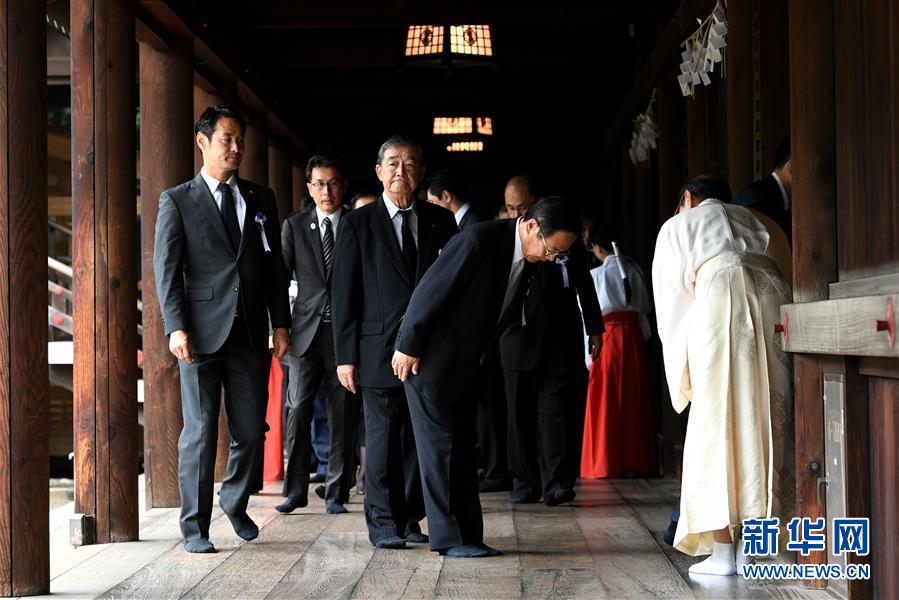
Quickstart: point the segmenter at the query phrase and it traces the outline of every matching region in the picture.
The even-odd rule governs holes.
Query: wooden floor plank
[[[504,552],[503,556],[480,559],[444,558],[443,567],[440,574],[435,592],[435,597],[488,599],[519,598],[522,592],[519,571],[518,545],[512,516],[506,494],[486,494],[481,497],[484,516],[484,542]]]
[[[352,517],[345,515],[341,515],[332,518],[333,532],[329,526],[320,534],[267,597],[271,599],[326,598],[337,600],[350,598],[358,581],[365,570],[374,552],[374,548],[368,540],[367,532],[343,530]]]
[[[210,529],[210,539],[216,546],[217,552],[212,554],[191,554],[184,551],[181,540],[177,539],[176,544],[164,552],[158,559],[144,567],[122,582],[98,597],[103,599],[122,598],[163,600],[180,598],[220,565],[245,542],[235,534],[228,520],[217,506],[214,511]],[[264,527],[273,516],[270,508],[251,505],[248,509],[248,514],[260,527]]]
[[[218,599],[227,600],[238,598],[245,600],[265,598],[277,585],[308,548],[335,517],[321,513],[310,515],[287,515],[274,517],[265,527],[261,528],[259,537],[252,543],[243,545],[183,596],[186,598]]]
[[[629,507],[623,502],[621,497],[610,482],[603,480],[585,482],[580,488],[575,515],[589,547],[600,577],[609,596],[616,598],[683,598],[691,596],[691,591]]]

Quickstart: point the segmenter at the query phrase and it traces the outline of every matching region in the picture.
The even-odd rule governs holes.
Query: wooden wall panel
[[[761,172],[763,176],[772,171],[777,146],[790,132],[790,86],[791,62],[788,58],[790,37],[788,3],[781,0],[757,0],[759,9],[760,107],[761,118],[760,129],[760,148]],[[801,22],[798,27],[806,27]]]
[[[671,64],[666,77],[660,80],[656,88],[657,107],[656,114],[659,131],[658,150],[658,215],[657,222],[659,226],[673,215],[674,208],[678,201],[677,194],[684,182],[684,130],[685,99],[678,88],[675,77],[675,66]]]
[[[268,185],[268,133],[258,125],[250,118],[245,136],[245,148],[244,155],[239,172],[240,177],[264,186]]]
[[[180,506],[178,482],[178,440],[183,423],[182,418],[178,363],[168,348],[168,338],[164,335],[153,270],[154,235],[159,198],[162,191],[193,178],[193,160],[195,144],[193,132],[194,114],[192,48],[190,41],[181,41],[168,50],[157,50],[144,43],[140,44],[140,84],[142,156],[141,166],[142,214],[142,272],[144,379],[144,403],[146,498],[148,508]]]
[[[45,6],[41,3],[1,0],[0,5],[0,594],[7,596],[49,594],[49,531],[47,518],[49,469],[47,348],[46,299],[47,202],[46,37]]]
[[[899,381],[871,377],[869,383],[870,397],[871,469],[872,509],[871,519],[872,543],[871,561],[874,586],[874,598],[899,598],[899,543],[899,447]]]
[[[694,96],[687,99],[687,155],[688,179],[705,173],[721,174],[726,164],[723,160],[726,136],[726,119],[724,118],[723,85],[718,74],[714,74],[711,86],[696,86]]]
[[[835,0],[835,59],[837,186],[840,230],[839,235],[840,279],[845,280],[896,272],[899,268],[899,244],[896,240],[898,215],[896,182],[899,169],[899,149],[896,132],[899,127],[899,74],[895,55],[891,57],[888,48],[895,49],[899,35],[896,4],[891,0],[872,0],[865,2]]]
[[[753,148],[753,87],[752,42],[753,0],[729,0],[727,7],[727,27],[726,66],[728,76],[724,79],[726,106],[727,158],[727,179],[735,194],[754,180]]]

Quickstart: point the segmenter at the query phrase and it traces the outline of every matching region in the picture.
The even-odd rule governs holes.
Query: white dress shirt
[[[459,210],[454,213],[455,219],[458,226],[463,218],[470,208],[470,203],[464,203]]]
[[[516,222],[516,232],[514,244],[514,249],[509,278],[504,297],[500,318],[502,317],[515,295],[524,265],[524,259],[521,236],[520,224],[522,219],[518,218]]]
[[[403,247],[402,232],[402,216],[400,215],[401,209],[395,205],[385,191],[381,196],[388,211],[391,222],[399,243],[401,251]],[[417,248],[418,244],[417,216],[414,210],[414,202],[413,200],[408,217],[412,235]]]
[[[331,225],[332,238],[336,244],[337,230],[337,226],[342,214],[342,208],[338,208],[334,213],[328,215],[323,212],[316,206],[315,210],[317,219],[317,225],[321,239],[323,240],[324,234],[324,229],[322,225],[324,218],[329,218]]]
[[[780,190],[782,197],[784,208],[784,210],[790,210],[790,201],[789,197],[786,192],[785,188],[782,182],[776,172],[772,172],[771,174],[775,180]]]
[[[237,214],[238,222],[241,231],[243,231],[246,211],[246,203],[240,192],[236,175],[232,174],[230,178],[225,183],[230,187]],[[206,183],[215,201],[217,208],[221,211],[222,194],[217,188],[222,182],[206,173],[205,169],[201,169],[201,175]]]

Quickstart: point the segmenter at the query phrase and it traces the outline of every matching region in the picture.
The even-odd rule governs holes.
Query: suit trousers
[[[370,542],[375,545],[379,540],[394,536],[404,537],[410,533],[421,532],[419,524],[425,514],[416,444],[404,388],[400,386],[385,388],[362,387],[366,443],[364,507]]]
[[[335,471],[333,490],[335,495],[333,499],[348,498],[349,489],[342,490],[339,483],[345,479],[343,472],[352,468],[352,460],[346,470],[342,458],[345,444],[343,438],[348,432],[338,417],[343,411],[347,392],[337,379],[331,323],[321,323],[309,347],[302,356],[289,356],[290,368],[286,427],[290,444],[287,449],[288,460],[282,492],[284,496],[306,498],[308,493],[311,451],[312,453],[311,427],[316,396],[321,385],[328,409],[331,434],[329,457],[337,458],[337,464],[332,465],[329,458],[329,475]],[[333,411],[335,422],[331,420],[332,404],[340,407]],[[355,432],[350,428],[348,435],[352,436]],[[353,437],[348,445],[353,446]]]
[[[416,436],[431,550],[440,550],[460,545],[481,543],[483,539],[483,520],[478,489],[475,425],[471,416],[475,409],[475,400],[470,388],[455,399],[428,398],[411,383],[407,382],[405,386]]]
[[[179,488],[181,499],[180,527],[185,540],[201,538],[208,539],[212,507],[219,412],[224,385],[225,412],[231,439],[226,475],[221,485],[219,503],[226,513],[233,516],[245,515],[254,475],[260,458],[261,441],[264,432],[268,374],[271,356],[268,352],[256,352],[250,342],[243,319],[237,318],[233,322],[230,334],[221,348],[212,354],[194,354],[194,363],[179,361],[183,419],[183,427],[179,440]]]
[[[484,468],[484,480],[507,480],[509,476],[507,462],[507,412],[505,395],[503,387],[503,373],[500,363],[498,345],[493,342],[484,355],[484,361],[472,386],[477,398],[477,438],[480,450],[481,464]]]
[[[575,435],[571,428],[572,411],[566,405],[570,388],[568,372],[563,358],[557,352],[546,352],[537,369],[525,371],[504,370],[507,400],[509,431],[509,468],[513,478],[513,496],[547,496],[559,489],[567,489],[573,486],[574,463],[571,455],[572,437],[580,441],[580,435]]]

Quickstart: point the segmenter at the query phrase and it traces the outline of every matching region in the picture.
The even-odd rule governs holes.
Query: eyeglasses
[[[550,251],[546,245],[545,236],[541,228],[538,229],[540,238],[543,243],[545,250],[545,258],[554,258],[567,255],[567,251]]]
[[[310,184],[312,187],[318,191],[322,191],[326,187],[330,190],[335,190],[340,187],[342,182],[338,180],[331,180],[327,182],[317,181]]]

